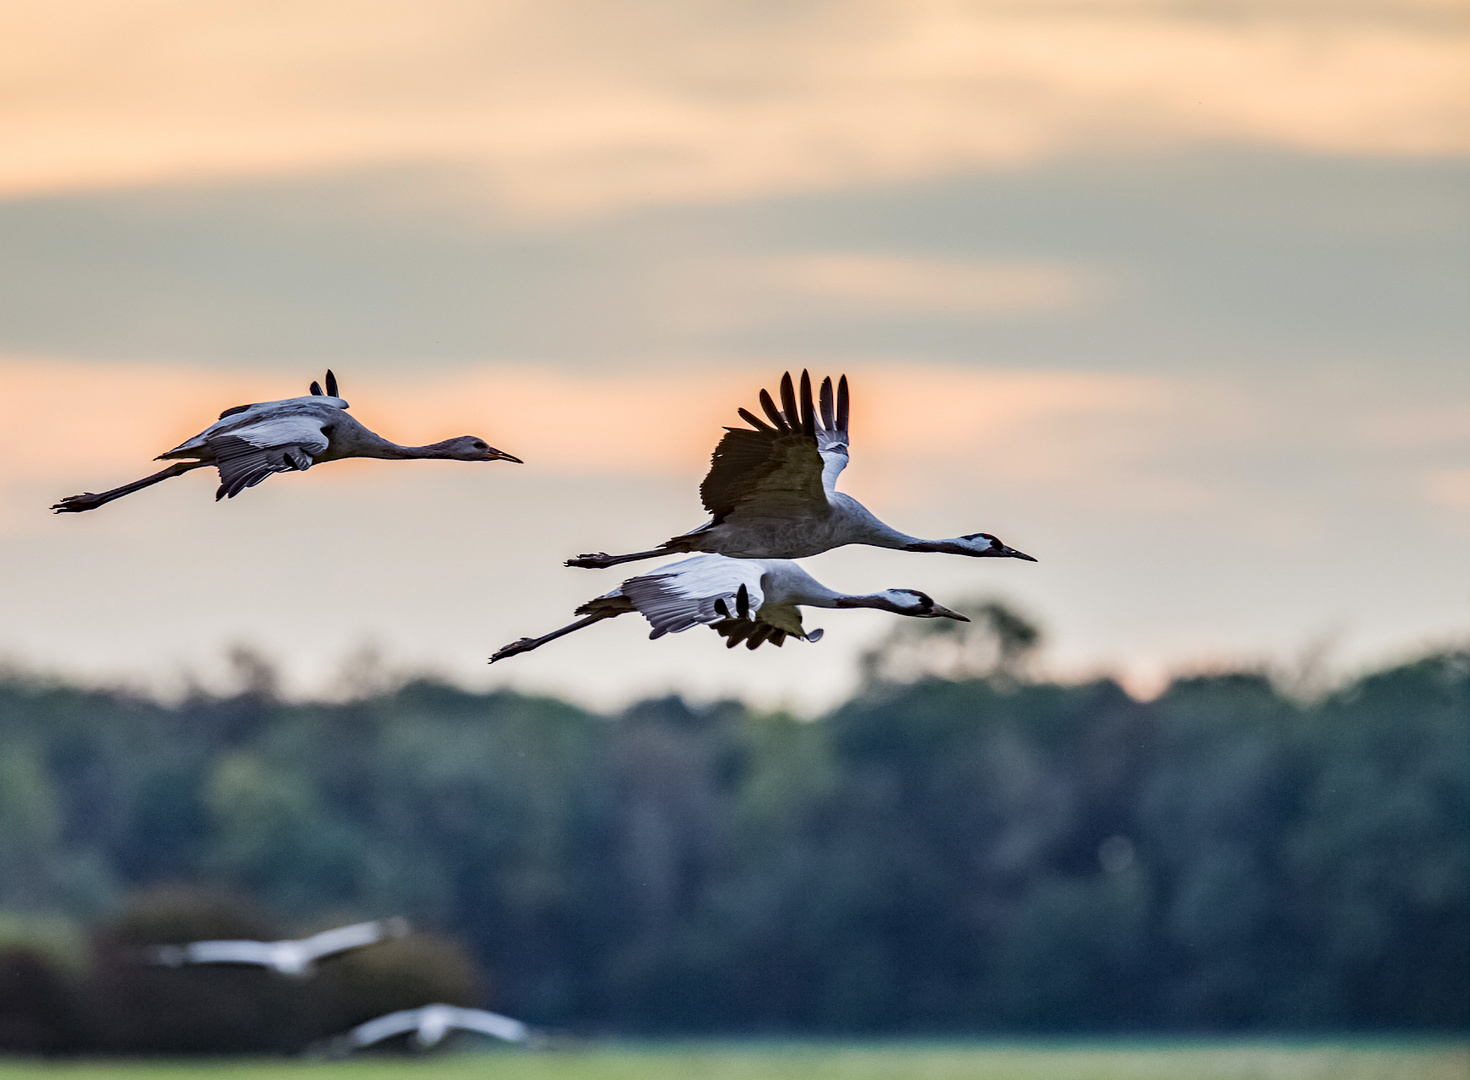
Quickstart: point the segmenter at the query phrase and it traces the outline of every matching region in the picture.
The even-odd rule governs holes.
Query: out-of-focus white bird
[[[339,1048],[348,1050],[362,1048],[408,1032],[414,1032],[413,1042],[418,1049],[428,1049],[440,1042],[451,1029],[476,1032],[509,1042],[525,1043],[531,1030],[521,1021],[489,1011],[441,1004],[433,1004],[424,1007],[391,1013],[366,1022],[352,1029],[334,1041]]]
[[[700,490],[702,502],[713,519],[702,527],[670,539],[655,549],[621,555],[585,554],[566,561],[569,566],[600,568],[674,553],[705,552],[740,558],[798,559],[850,543],[917,552],[940,552],[979,557],[1005,557],[1036,561],[1033,557],[1011,548],[989,533],[975,533],[947,539],[927,540],[904,534],[880,521],[858,501],[836,490],[836,482],[849,460],[849,400],[846,376],[841,377],[834,399],[831,377],[824,379],[820,391],[820,423],[813,402],[810,375],[802,371],[799,405],[789,372],[782,376],[780,410],[764,388],[758,396],[769,423],[742,408],[737,411],[751,428],[726,428]]]
[[[278,472],[303,471],[318,463],[352,457],[391,459],[444,459],[470,461],[521,460],[494,448],[476,436],[462,436],[423,446],[400,446],[379,436],[348,415],[348,403],[338,395],[334,373],[326,372],[326,390],[313,381],[310,396],[239,406],[224,411],[212,426],[154,460],[180,459],[171,465],[147,477],[101,493],[88,493],[66,497],[51,507],[56,513],[88,511],[147,487],[198,468],[216,467],[221,477],[215,500],[233,496]]]
[[[172,967],[187,965],[219,964],[252,965],[270,968],[282,974],[298,978],[310,975],[316,962],[322,958],[404,936],[410,932],[409,924],[401,917],[354,924],[322,932],[304,939],[267,942],[244,940],[211,940],[178,945],[165,945],[154,948],[152,958],[154,963]]]
[[[926,594],[912,589],[890,589],[870,594],[848,594],[826,588],[789,559],[733,559],[721,555],[700,554],[623,582],[619,587],[575,609],[584,618],[538,638],[523,638],[496,651],[490,662],[535,649],[545,643],[602,620],[635,611],[644,615],[653,627],[650,639],[706,624],[725,637],[729,648],[744,641],[750,650],[768,641],[779,647],[788,636],[810,641],[819,640],[822,630],[804,631],[800,606],[832,608],[872,608],[919,618],[944,617],[968,622],[965,616],[939,605]]]

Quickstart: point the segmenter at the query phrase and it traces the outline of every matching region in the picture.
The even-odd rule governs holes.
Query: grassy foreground
[[[239,1060],[47,1061],[0,1061],[0,1080],[82,1080],[213,1077],[225,1080],[378,1080],[471,1080],[493,1075],[498,1080],[876,1080],[1252,1080],[1460,1080],[1470,1076],[1470,1043],[1336,1042],[1222,1042],[1139,1044],[1080,1043],[878,1044],[804,1043],[692,1043],[595,1045],[543,1053],[496,1052],[439,1054],[422,1058],[362,1059],[346,1062]]]

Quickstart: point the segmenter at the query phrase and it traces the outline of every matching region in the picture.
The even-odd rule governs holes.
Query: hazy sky
[[[168,688],[193,672],[216,678],[227,647],[245,642],[280,661],[295,693],[342,692],[344,663],[368,647],[395,667],[439,671],[470,685],[544,689],[605,705],[668,689],[814,709],[850,688],[855,655],[893,622],[879,613],[819,612],[823,642],[729,654],[704,631],[651,643],[629,617],[488,669],[483,660],[508,639],[552,629],[621,576],[561,567],[568,554],[646,547],[702,522],[696,488],[721,427],[787,368],[849,374],[854,390],[853,462],[843,486],[905,531],[936,536],[987,530],[1041,559],[1036,565],[849,549],[812,559],[812,570],[837,588],[922,587],[946,603],[993,594],[1039,619],[1056,672],[1120,671],[1141,688],[1173,668],[1325,653],[1340,669],[1470,634],[1470,15],[1462,3],[1112,0],[968,3],[359,3],[162,3],[0,3],[0,565],[0,655],[43,670]],[[338,463],[213,503],[213,480],[191,475],[82,516],[46,514],[56,497],[132,480],[228,405],[298,394],[330,364],[360,420],[403,443],[475,432],[528,464]]]

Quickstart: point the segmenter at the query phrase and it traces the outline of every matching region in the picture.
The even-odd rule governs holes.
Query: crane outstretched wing
[[[271,966],[275,955],[271,943],[248,940],[212,940],[195,942],[180,946],[161,946],[156,953],[157,962],[170,966],[178,966],[183,963],[194,964],[246,964]]]
[[[715,555],[701,554],[624,582],[618,590],[654,627],[649,637],[656,638],[700,625],[712,625],[729,617],[729,612],[738,609],[746,616],[758,610],[763,602],[761,587],[762,568],[758,563]]]
[[[400,937],[407,933],[407,925],[401,918],[358,923],[321,932],[303,940],[299,943],[307,955],[314,960],[337,953],[370,945],[391,937]]]
[[[463,1008],[453,1008],[451,1015],[451,1023],[456,1027],[485,1034],[510,1042],[525,1042],[530,1032],[527,1025],[519,1020],[486,1010]]]
[[[204,440],[212,451],[221,479],[215,498],[233,497],[246,488],[255,486],[274,473],[309,469],[315,458],[329,446],[322,418],[305,412],[295,412],[283,415],[267,416],[213,434],[205,433]]]
[[[788,371],[779,383],[782,406],[779,410],[767,390],[760,391],[760,401],[769,423],[743,408],[738,412],[751,428],[728,428],[713,454],[710,469],[701,485],[701,499],[716,524],[731,517],[745,516],[787,518],[828,512],[828,495],[848,460],[848,389],[845,375],[839,382],[835,397],[830,377],[823,380],[820,395],[820,413],[814,404],[809,373],[802,371],[799,403]]]
[[[346,1038],[351,1045],[360,1047],[370,1045],[384,1039],[415,1030],[419,1027],[424,1009],[420,1008],[400,1011],[384,1015],[359,1025],[348,1032]]]

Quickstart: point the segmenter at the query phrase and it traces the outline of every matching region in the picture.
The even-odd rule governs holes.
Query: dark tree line
[[[0,686],[0,909],[0,947],[37,911],[105,925],[132,891],[168,882],[199,883],[255,899],[290,928],[329,914],[403,914],[466,942],[489,976],[484,1003],[542,1024],[589,1029],[720,1032],[914,1032],[1328,1029],[1464,1029],[1470,1021],[1470,654],[1448,652],[1379,672],[1306,705],[1249,672],[1178,680],[1155,702],[1136,702],[1110,681],[1063,686],[1026,678],[1026,631],[999,612],[971,639],[896,639],[872,660],[863,693],[818,721],[660,699],[605,718],[556,701],[417,682],[346,704],[283,704],[263,677],[234,697],[200,696],[176,706],[12,677]]]

